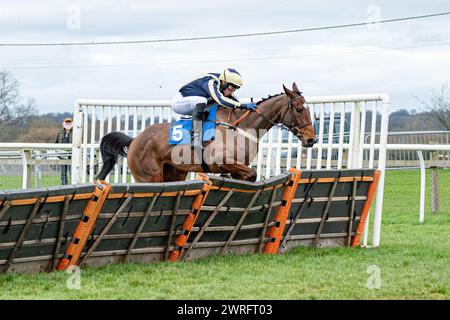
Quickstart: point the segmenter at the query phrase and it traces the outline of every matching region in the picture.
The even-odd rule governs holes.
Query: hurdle
[[[8,190],[0,192],[0,273],[17,272],[35,273],[66,269],[70,266],[97,266],[127,262],[148,263],[159,261],[188,261],[214,255],[239,254],[284,254],[297,246],[340,247],[360,245],[361,234],[380,179],[380,171],[372,169],[328,170],[300,170],[293,168],[278,176],[257,182],[251,182],[201,174],[194,180],[180,182],[111,184],[104,181],[76,185],[40,189]]]

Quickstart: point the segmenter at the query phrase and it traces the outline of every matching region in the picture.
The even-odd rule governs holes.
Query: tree
[[[37,127],[39,128],[32,128],[27,132],[23,134],[22,134],[18,137],[17,142],[40,143],[55,143],[55,137],[57,136],[59,129],[55,127],[47,128]]]
[[[16,140],[18,142],[41,143],[55,143],[58,132],[61,130],[60,125],[52,119],[45,116],[34,116],[29,119],[28,127],[20,134]]]
[[[29,99],[24,103],[20,93],[20,83],[9,71],[5,70],[0,71],[0,141],[14,141],[18,135],[22,132],[31,116],[36,114],[37,112],[34,99]]]
[[[448,84],[443,84],[439,92],[433,91],[428,101],[424,101],[420,98],[416,98],[426,107],[428,117],[438,122],[441,127],[446,130],[450,132],[450,100],[448,96]]]

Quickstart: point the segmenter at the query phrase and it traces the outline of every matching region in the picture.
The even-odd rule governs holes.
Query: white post
[[[266,133],[268,135],[267,152],[266,165],[264,178],[266,179],[271,177],[272,149],[273,148],[272,144],[274,128],[273,128]]]
[[[370,212],[369,210],[366,221],[363,233],[363,243],[362,247],[368,247],[368,237],[369,233],[370,217]]]
[[[281,172],[281,155],[282,135],[283,133],[281,129],[277,128],[277,130],[276,130],[278,135],[277,136],[277,156],[275,160],[275,170],[274,174],[278,176]]]
[[[89,182],[93,182],[94,180],[94,173],[95,173],[94,169],[95,161],[94,163],[95,153],[95,145],[94,147],[95,142],[96,122],[96,106],[92,106],[91,115],[91,128],[90,143],[91,143],[89,156],[90,154],[89,165]]]
[[[388,129],[389,109],[390,99],[388,95],[384,94],[382,96],[382,113],[380,133],[380,142],[379,155],[378,168],[381,172],[380,178],[376,194],[376,199],[374,217],[374,221],[372,243],[372,247],[378,247],[380,243],[381,229],[382,214],[383,196],[384,191],[385,169],[386,153],[387,135]]]
[[[319,138],[317,143],[318,147],[316,163],[316,169],[321,169],[322,165],[321,165],[323,146],[323,141],[325,117],[324,103],[320,104],[320,112],[319,131]]]
[[[366,113],[367,111],[366,106],[366,102],[362,102],[362,107],[360,110],[360,115],[361,113],[360,120],[360,130],[359,134],[360,134],[359,140],[358,153],[357,152],[358,157],[357,164],[357,168],[363,168],[364,166],[364,143],[365,135],[366,117]]]
[[[343,157],[344,132],[345,120],[345,108],[346,104],[342,103],[340,115],[340,121],[339,140],[339,147],[338,156],[337,169],[342,169]]]
[[[127,173],[128,173],[127,169],[128,167],[127,163],[127,159],[128,158],[124,157],[122,159],[122,183],[127,183]],[[130,108],[131,107],[127,106],[125,108],[125,123],[124,132],[127,136],[129,133],[129,112]],[[162,118],[163,116],[161,111],[159,118],[160,123],[164,122],[163,121]]]
[[[361,102],[355,102],[353,111],[352,115],[351,128],[350,143],[349,158],[349,162],[348,169],[358,168],[358,163],[359,155],[362,150],[360,150],[360,142],[361,120]]]
[[[28,162],[28,157],[25,150],[21,148],[20,153],[21,151],[22,165],[22,188],[25,189],[28,187],[29,187],[29,181]]]
[[[82,111],[79,103],[76,101],[74,108],[73,122],[72,147],[71,175],[71,183],[76,184],[81,182],[81,178],[82,170],[81,171],[82,157],[81,147],[82,141]]]
[[[263,149],[264,141],[263,143],[263,138],[260,138],[258,145],[258,152],[256,156],[257,166],[257,181],[260,181],[262,174],[262,165]]]
[[[293,167],[292,164],[292,158],[291,160],[292,154],[292,142],[293,136],[292,132],[288,132],[288,144],[287,149],[286,166],[286,172],[289,168]]]
[[[421,174],[420,195],[420,205],[419,220],[422,225],[424,222],[425,200],[425,191],[426,185],[425,164],[422,151],[417,151],[418,156],[419,160]]]
[[[332,158],[332,154],[333,148],[332,148],[334,136],[334,127],[335,107],[335,103],[332,103],[330,111],[329,124],[328,140],[327,153],[327,157],[326,168],[327,170],[331,169]]]

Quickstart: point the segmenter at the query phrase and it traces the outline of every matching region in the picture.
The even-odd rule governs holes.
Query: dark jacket
[[[66,131],[63,127],[63,129],[59,131],[55,142],[58,143],[72,143],[72,131],[74,130]]]
[[[199,96],[207,98],[209,103],[212,99],[213,100],[222,106],[234,108],[242,106],[235,97],[226,97],[221,93],[220,89],[220,85],[219,74],[215,73],[209,73],[198,78],[183,86],[179,91],[184,97],[191,96]]]

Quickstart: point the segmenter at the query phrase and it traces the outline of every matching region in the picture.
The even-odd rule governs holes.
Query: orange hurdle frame
[[[177,236],[175,240],[176,249],[171,252],[169,257],[169,261],[174,262],[178,261],[182,253],[190,235],[192,229],[201,210],[201,208],[206,199],[210,189],[211,183],[206,175],[199,173],[196,178],[205,182],[205,183],[200,194],[198,194],[194,201],[192,205],[192,209],[189,213],[181,228],[183,232],[182,234]]]
[[[368,190],[366,202],[364,205],[359,225],[358,225],[355,237],[352,239],[351,246],[354,247],[359,246],[361,241],[361,237],[364,230],[367,218],[372,201],[377,189],[378,184],[380,176],[381,176],[381,171],[379,170],[375,170],[374,174],[374,178],[372,182],[371,182]]]
[[[92,198],[89,201],[83,212],[83,216],[76,229],[64,256],[60,261],[57,267],[57,270],[65,270],[72,265],[76,265],[86,242],[97,220],[98,216],[109,193],[112,187],[105,181],[100,181],[95,187]]]
[[[301,171],[294,168],[290,168],[289,171],[291,174],[291,176],[287,186],[283,193],[282,198],[282,205],[279,207],[275,216],[275,224],[268,229],[267,236],[270,240],[265,246],[263,252],[266,254],[277,254],[279,249],[280,244],[286,224],[293,198],[295,194],[301,175]]]

